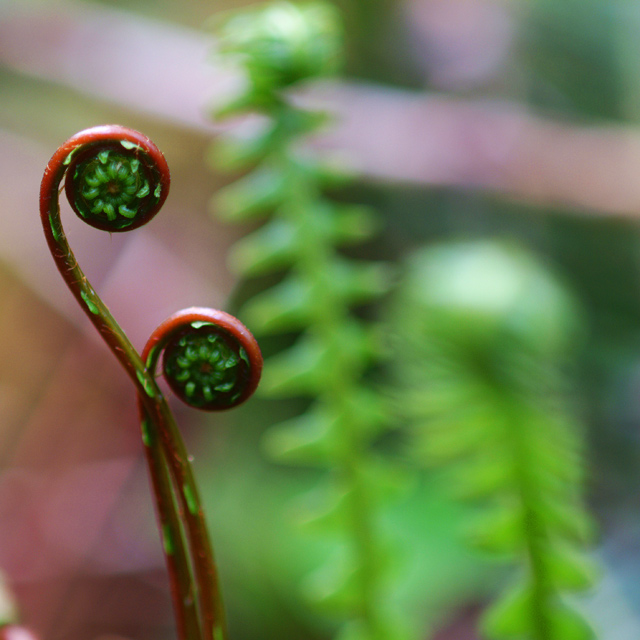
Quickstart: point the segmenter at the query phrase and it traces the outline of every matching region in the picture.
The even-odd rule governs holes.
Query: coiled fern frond
[[[582,334],[574,302],[557,281],[533,257],[513,245],[492,242],[470,242],[432,248],[413,256],[397,302],[396,318],[399,329],[398,353],[399,407],[412,426],[419,458],[433,466],[440,466],[452,491],[459,497],[475,501],[478,519],[469,523],[467,534],[474,545],[513,565],[512,582],[481,620],[483,637],[493,640],[585,640],[594,636],[591,628],[566,600],[568,595],[592,586],[595,571],[584,550],[592,529],[583,504],[583,436],[572,414],[566,366],[577,335]]]
[[[40,190],[40,216],[50,253],[65,283],[136,387],[142,436],[154,496],[180,640],[224,640],[228,637],[216,566],[199,495],[185,446],[168,403],[156,381],[156,371],[160,356],[164,353],[162,370],[174,393],[190,406],[208,410],[228,409],[247,399],[257,387],[262,367],[262,356],[254,337],[237,319],[221,311],[195,307],[176,313],[158,327],[140,355],[86,277],[74,255],[63,229],[59,196],[62,182],[72,208],[79,217],[95,228],[112,232],[126,232],[147,223],[158,213],[168,194],[170,183],[169,169],[163,154],[151,140],[139,132],[120,125],[102,125],[78,132],[57,148],[45,169]],[[5,627],[3,638],[27,637],[21,627]]]
[[[293,346],[268,360],[261,390],[272,396],[309,398],[312,404],[303,415],[271,429],[267,436],[267,450],[280,461],[327,469],[323,513],[314,515],[316,522],[322,520],[337,541],[334,562],[327,562],[308,582],[308,591],[316,600],[338,611],[345,622],[338,635],[344,640],[393,640],[407,637],[389,610],[389,577],[392,566],[379,527],[379,510],[396,476],[372,450],[372,443],[386,427],[384,406],[380,398],[363,383],[363,375],[379,356],[377,333],[354,315],[351,309],[376,298],[387,291],[390,280],[386,266],[349,259],[339,250],[345,245],[357,243],[371,235],[376,225],[368,210],[331,201],[324,196],[325,189],[344,179],[326,163],[303,152],[301,143],[325,122],[325,116],[297,107],[289,91],[304,81],[333,73],[342,57],[339,21],[332,6],[321,3],[302,5],[281,3],[238,14],[228,21],[221,35],[222,51],[239,61],[248,79],[243,92],[220,111],[226,116],[251,112],[262,117],[247,135],[228,138],[215,145],[215,166],[247,173],[218,196],[213,206],[217,215],[231,221],[263,221],[263,225],[235,246],[231,260],[232,268],[245,277],[285,272],[281,281],[248,302],[243,313],[256,332],[266,334],[301,332]]]

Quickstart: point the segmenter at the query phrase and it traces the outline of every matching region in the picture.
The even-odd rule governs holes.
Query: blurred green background
[[[237,71],[216,57],[216,19],[246,2],[0,0],[0,210],[3,222],[0,245],[0,564],[26,622],[46,638],[172,638],[169,598],[140,449],[133,395],[123,374],[95,336],[59,280],[45,246],[36,212],[39,183],[46,161],[61,142],[81,128],[112,121],[143,130],[164,151],[172,171],[172,192],[162,215],[132,237],[101,236],[62,213],[77,257],[118,320],[140,348],[155,325],[176,309],[194,304],[234,308],[234,300],[246,294],[224,266],[228,247],[245,230],[220,224],[209,212],[209,199],[230,177],[210,172],[205,153],[222,129],[208,115],[239,82]],[[336,123],[314,148],[340,152],[361,169],[362,176],[344,197],[373,205],[383,221],[383,233],[358,254],[399,263],[414,250],[437,241],[483,238],[514,238],[550,264],[582,305],[588,333],[576,354],[579,412],[588,434],[588,498],[598,522],[603,581],[585,603],[607,639],[637,638],[640,631],[640,519],[639,515],[640,253],[637,220],[640,215],[640,3],[618,0],[336,0],[346,24],[347,61],[344,79],[306,89],[303,97],[336,112]],[[258,399],[233,414],[210,417],[176,407],[208,506],[234,638],[321,639],[331,637],[332,623],[304,601],[297,584],[324,553],[323,537],[301,533],[295,523],[295,498],[314,485],[316,472],[271,464],[261,452],[260,435],[271,425],[298,412],[299,404]],[[393,514],[411,565],[402,596],[406,607],[428,626],[439,625],[439,640],[476,638],[472,623],[496,579],[495,570],[464,548],[457,534],[464,512],[427,476],[419,478]]]

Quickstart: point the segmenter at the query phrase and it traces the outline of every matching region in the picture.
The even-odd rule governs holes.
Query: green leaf
[[[510,489],[513,485],[513,469],[508,460],[498,455],[495,450],[459,466],[454,473],[450,474],[452,479],[451,495],[456,498],[466,500],[485,498]]]
[[[567,545],[562,543],[550,544],[544,554],[544,564],[549,581],[556,589],[574,591],[587,589],[593,586],[598,574],[595,564],[588,558]]]
[[[342,534],[345,520],[349,513],[349,490],[332,483],[329,486],[321,485],[305,494],[297,506],[297,520],[299,524],[309,531],[320,534],[325,537],[329,534]]]
[[[212,111],[212,115],[216,120],[221,121],[227,119],[245,115],[255,110],[260,106],[260,102],[259,98],[256,94],[253,87],[243,87],[241,92],[217,107]]]
[[[331,266],[331,282],[343,301],[352,304],[359,304],[376,298],[389,291],[392,282],[391,275],[391,270],[389,266],[378,262],[367,263],[361,262],[351,262],[344,260],[335,260]]]
[[[344,318],[339,331],[335,331],[331,336],[331,343],[327,345],[328,356],[330,360],[325,371],[324,379],[329,383],[332,376],[334,377],[333,384],[335,383],[335,376],[348,376],[350,380],[355,381],[371,362],[375,361],[379,350],[378,333],[370,328],[351,318]]]
[[[289,222],[278,219],[274,219],[236,243],[230,254],[230,267],[236,273],[246,277],[266,274],[290,265],[296,258],[299,248],[294,227]]]
[[[370,208],[365,206],[351,205],[337,208],[332,221],[332,236],[338,244],[347,244],[358,243],[373,237],[380,229],[380,224],[373,214]]]
[[[226,23],[220,33],[220,48],[223,53],[240,55],[253,83],[265,90],[275,92],[309,78],[325,76],[334,73],[341,59],[342,37],[338,16],[333,6],[322,3],[315,3],[299,6],[285,2],[264,5],[258,9],[235,13]]]
[[[400,495],[405,494],[415,477],[409,469],[370,454],[362,464],[359,473],[365,487],[367,487],[372,497],[377,500],[379,504],[387,503],[393,499],[397,499]]]
[[[331,431],[333,427],[332,419],[318,406],[299,417],[289,420],[269,429],[265,434],[263,441],[264,448],[270,456],[282,462],[325,466],[335,455],[335,445],[331,437]]]
[[[464,422],[459,419],[465,416],[486,433],[489,429],[492,419],[495,419],[495,410],[487,401],[486,387],[454,373],[428,377],[424,375],[426,363],[410,369],[407,364],[407,378],[404,387],[398,396],[402,405],[401,414],[413,421],[435,418],[439,421],[446,421],[450,416],[455,425],[463,426]],[[402,353],[397,354],[395,360],[398,366],[405,366],[404,361],[412,356],[403,349]]]
[[[231,172],[242,170],[263,159],[270,151],[274,143],[274,126],[260,124],[257,132],[254,128],[243,136],[237,135],[221,137],[216,140],[215,144],[210,146],[207,156],[207,160],[212,168],[222,171]]]
[[[571,296],[535,257],[513,245],[499,242],[468,242],[442,246],[420,252],[411,261],[395,319],[398,327],[396,364],[402,389],[397,393],[399,410],[405,414],[417,434],[417,448],[427,463],[449,465],[441,474],[457,497],[476,500],[478,516],[467,525],[472,543],[511,561],[534,584],[509,590],[504,598],[487,612],[484,624],[485,638],[529,640],[544,637],[548,640],[585,639],[585,626],[581,619],[557,606],[556,598],[564,592],[586,588],[593,583],[594,569],[580,551],[591,529],[582,502],[583,470],[582,433],[572,418],[564,370],[566,356],[580,330],[578,310]],[[536,555],[536,571],[531,570],[530,554]]]
[[[567,540],[582,544],[592,542],[595,538],[596,532],[593,520],[577,502],[576,498],[573,495],[571,501],[548,501],[541,516],[547,524],[550,527],[559,535],[566,537]]]
[[[388,399],[384,397],[380,391],[377,392],[369,388],[362,386],[358,386],[349,396],[346,400],[348,407],[349,414],[354,417],[352,421],[353,427],[371,437],[376,436],[384,430],[388,428],[392,419],[392,414]]]
[[[492,640],[527,640],[537,638],[536,631],[541,626],[547,630],[545,637],[551,640],[593,640],[594,636],[593,630],[581,615],[560,600],[546,601],[534,603],[532,590],[517,584],[509,590],[506,595],[485,613],[481,621],[482,637]]]
[[[286,188],[286,181],[283,173],[272,168],[262,167],[251,173],[219,191],[213,201],[212,210],[215,215],[228,222],[238,222],[258,219],[271,213],[275,207],[284,200]]]
[[[347,554],[343,552],[337,554],[306,579],[303,589],[308,598],[324,608],[337,612],[350,612],[357,606],[361,591],[360,587],[361,579],[358,569],[353,566],[352,558]]]
[[[384,638],[384,640],[409,640],[412,638],[425,637],[420,635],[412,629],[408,628],[406,613],[395,615],[384,610],[384,605],[382,604],[376,609],[376,629],[378,630],[371,633],[361,620],[352,620],[341,626],[337,633],[335,640],[376,640],[376,638]]]
[[[475,519],[470,521],[466,528],[466,537],[473,546],[487,552],[509,555],[513,555],[524,546],[526,530],[524,524],[522,505],[515,503],[498,505],[482,510]]]
[[[373,640],[362,620],[351,620],[341,626],[336,635],[334,640]]]
[[[300,160],[304,165],[307,172],[312,175],[320,187],[324,189],[340,189],[352,183],[359,175],[352,163],[344,154],[335,153],[330,157],[324,156],[321,158],[306,156]],[[324,114],[324,119],[315,128],[323,127],[331,122],[335,117],[331,114]],[[363,206],[362,209],[367,210],[371,216],[371,209]]]
[[[551,610],[549,614],[550,626],[553,631],[552,636],[561,640],[594,640],[595,636],[593,628],[587,622],[582,615],[562,602],[558,602]]]
[[[332,113],[318,109],[300,109],[296,107],[296,98],[287,95],[283,98],[288,102],[290,109],[286,112],[280,114],[280,121],[283,131],[283,135],[290,139],[308,136],[326,127],[334,118]],[[301,152],[296,148],[292,148],[292,158],[295,162],[296,166],[307,174],[313,177],[315,182],[319,183],[322,173],[322,165],[314,156],[310,156],[305,150]]]
[[[532,619],[532,599],[531,592],[521,584],[510,588],[506,594],[489,608],[483,615],[480,622],[480,629],[482,637],[491,640],[501,640],[530,638],[533,626]]]
[[[313,310],[313,301],[312,292],[304,280],[294,277],[289,277],[285,281],[258,295],[246,303],[243,310],[248,322],[256,333],[267,334],[284,332],[305,327],[311,319]]]
[[[302,336],[295,345],[283,352],[268,359],[265,363],[262,379],[259,391],[269,396],[282,396],[304,394],[314,394],[317,389],[319,381],[325,374],[326,349],[315,340],[307,336]]]
[[[470,407],[468,411],[461,409],[449,416],[441,416],[414,423],[414,427],[417,433],[416,448],[416,453],[424,463],[430,466],[441,465],[474,453],[489,439],[485,423]]]

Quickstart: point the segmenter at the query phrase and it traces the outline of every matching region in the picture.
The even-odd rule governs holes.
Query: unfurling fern
[[[46,167],[40,188],[40,215],[47,244],[62,278],[87,316],[135,385],[143,439],[171,587],[179,640],[227,640],[225,616],[213,553],[202,506],[187,452],[168,403],[156,381],[156,371],[162,354],[162,371],[175,395],[191,406],[205,410],[222,410],[230,408],[245,400],[255,391],[262,367],[262,357],[255,339],[239,321],[223,311],[193,307],[174,314],[156,329],[139,355],[83,272],[72,251],[63,228],[59,198],[63,178],[69,203],[78,216],[93,227],[112,232],[126,232],[147,223],[158,213],[168,195],[170,180],[168,165],[162,153],[151,140],[137,131],[118,125],[103,125],[80,131],[57,148]],[[5,626],[0,633],[5,640],[32,637],[19,626]]]
[[[312,404],[304,415],[270,430],[266,447],[279,461],[327,468],[327,502],[323,518],[338,540],[339,554],[309,580],[309,592],[325,605],[335,605],[346,622],[339,633],[343,640],[392,640],[406,637],[389,611],[389,573],[392,565],[379,529],[379,508],[396,476],[372,451],[371,443],[386,426],[382,401],[362,383],[362,375],[378,357],[376,333],[351,313],[353,307],[374,299],[387,290],[389,278],[384,265],[352,261],[339,252],[339,247],[361,241],[370,235],[375,226],[367,209],[334,203],[323,196],[323,190],[343,178],[327,165],[303,153],[300,143],[323,124],[325,117],[296,107],[288,91],[308,79],[333,73],[341,57],[340,30],[333,8],[324,4],[295,5],[282,3],[235,15],[221,33],[222,51],[239,61],[247,76],[245,91],[221,110],[222,115],[260,114],[260,123],[247,134],[220,141],[213,150],[217,168],[249,171],[214,201],[215,213],[229,222],[266,221],[261,227],[236,245],[231,260],[237,273],[246,277],[286,271],[280,283],[249,301],[243,313],[257,333],[302,332],[293,347],[269,360],[261,388],[271,396],[307,396]]]
[[[413,256],[397,304],[399,407],[413,427],[418,457],[432,465],[440,465],[453,493],[478,505],[477,519],[469,523],[468,536],[478,547],[513,565],[512,583],[482,617],[482,636],[494,640],[585,640],[593,637],[590,627],[566,600],[569,594],[592,586],[594,571],[583,550],[591,529],[582,501],[583,449],[581,430],[570,413],[565,365],[580,329],[575,306],[566,292],[533,257],[506,243],[460,243],[430,249]]]

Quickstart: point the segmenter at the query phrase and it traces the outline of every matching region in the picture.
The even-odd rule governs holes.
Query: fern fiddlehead
[[[170,577],[179,636],[184,640],[220,640],[227,637],[222,604],[213,554],[197,489],[183,442],[167,403],[155,380],[156,359],[166,346],[179,350],[179,340],[189,341],[194,330],[207,341],[211,334],[217,338],[207,350],[208,362],[196,360],[205,349],[200,343],[190,374],[197,373],[204,384],[199,393],[212,400],[203,409],[229,408],[249,397],[259,381],[262,360],[257,344],[246,328],[228,314],[212,310],[188,310],[171,318],[154,332],[141,357],[90,284],[77,262],[62,227],[58,197],[59,187],[66,173],[65,190],[71,205],[78,216],[96,228],[116,232],[134,229],[149,221],[159,210],[166,199],[169,187],[169,170],[163,155],[150,140],[137,132],[115,124],[85,130],[73,136],[55,152],[45,170],[40,192],[40,214],[48,245],[64,281],[131,379],[137,390],[144,445],[155,497],[165,556]],[[166,370],[172,388],[180,391],[179,371],[169,366]],[[178,369],[180,356],[191,362],[191,351],[175,357]],[[177,346],[167,341],[167,335],[174,337],[179,333]],[[208,368],[214,373],[210,381],[205,374]]]
[[[313,402],[305,415],[271,429],[266,441],[270,453],[282,462],[325,467],[328,480],[323,486],[328,496],[324,517],[337,539],[340,552],[309,579],[309,593],[326,606],[334,606],[345,621],[338,637],[368,640],[387,640],[405,637],[389,608],[389,564],[380,559],[388,555],[379,524],[386,465],[374,454],[372,444],[386,426],[381,400],[363,383],[363,375],[378,357],[373,332],[351,312],[353,307],[376,299],[388,289],[388,273],[383,265],[347,259],[339,249],[367,238],[376,226],[366,208],[336,204],[324,197],[323,190],[345,179],[327,164],[302,152],[300,143],[326,121],[322,115],[297,107],[289,92],[306,80],[333,74],[341,59],[341,36],[338,18],[332,6],[318,2],[301,5],[282,2],[237,14],[228,21],[221,34],[222,52],[239,60],[248,80],[244,92],[217,113],[226,117],[249,112],[260,114],[264,126],[247,136],[221,140],[214,149],[216,166],[229,170],[249,170],[246,175],[220,193],[214,204],[217,213],[227,221],[266,221],[257,231],[238,243],[231,255],[232,264],[242,276],[256,276],[287,270],[282,282],[248,302],[244,309],[256,330],[271,334],[303,331],[293,347],[271,359],[262,389],[272,396],[306,395]]]
[[[159,325],[151,335],[142,352],[142,359],[148,372],[153,375],[157,368],[160,355],[164,353],[162,370],[167,383],[179,398],[188,405],[203,410],[225,410],[236,406],[248,398],[256,389],[262,371],[262,358],[257,342],[241,322],[225,312],[203,308],[190,308],[176,313]],[[155,434],[148,428],[154,424],[168,424],[168,429],[161,429],[159,435],[164,444],[181,505],[181,515],[190,533],[194,568],[198,580],[204,616],[203,625],[212,631],[213,640],[225,637],[224,613],[218,587],[215,565],[208,543],[208,537],[201,505],[186,452],[172,420],[165,407],[154,405],[155,411],[150,414],[145,406],[142,395],[137,394],[143,426],[143,441],[151,456],[156,455]],[[178,531],[168,523],[163,526],[163,540],[165,551],[170,555],[180,551]],[[193,593],[187,593],[187,601],[193,601]]]
[[[149,371],[155,371],[160,354],[164,353],[162,369],[166,379],[175,394],[192,407],[204,410],[223,410],[232,408],[245,401],[257,388],[262,368],[262,357],[256,342],[252,335],[240,321],[225,312],[203,308],[191,308],[176,313],[160,325],[149,338],[142,355]]]
[[[516,246],[494,242],[469,242],[431,248],[412,257],[399,297],[395,324],[399,329],[399,370],[398,408],[412,426],[418,458],[440,468],[454,495],[475,502],[479,516],[468,523],[471,544],[510,564],[517,575],[500,599],[487,610],[482,621],[483,636],[491,640],[586,640],[593,637],[592,629],[567,601],[569,596],[594,584],[593,567],[585,552],[591,526],[582,499],[583,447],[580,430],[571,414],[564,368],[579,327],[574,301],[542,266]]]

